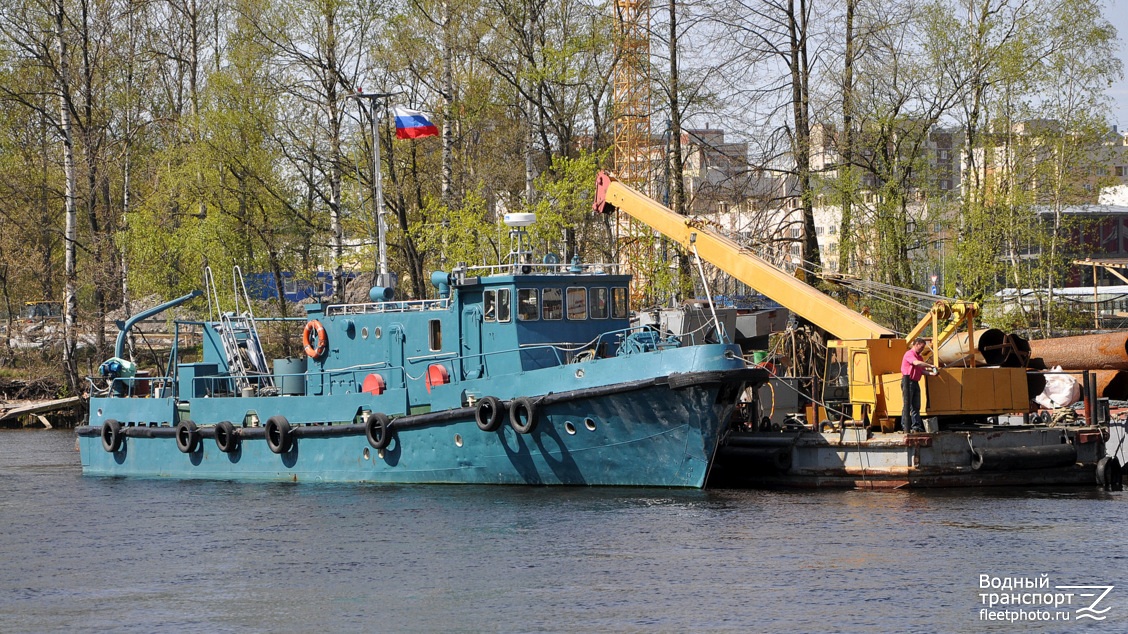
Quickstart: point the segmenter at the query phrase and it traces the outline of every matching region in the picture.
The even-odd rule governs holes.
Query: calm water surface
[[[453,486],[341,486],[83,478],[72,431],[1,431],[0,438],[0,632],[110,631],[267,632],[637,631],[644,632],[1128,632],[1128,494],[1086,489],[1016,489],[921,492],[775,492],[728,490],[697,491]],[[1110,608],[1102,622],[992,622],[982,620],[979,575],[1048,578],[1050,585],[1116,585],[1097,609]]]

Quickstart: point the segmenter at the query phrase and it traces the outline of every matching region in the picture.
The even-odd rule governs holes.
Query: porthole
[[[576,429],[572,422],[569,421],[565,423],[565,430],[569,435],[573,435],[576,433]]]
[[[373,331],[375,339],[380,339],[382,336],[382,329],[379,327],[375,327]]]
[[[584,422],[586,428],[590,431],[595,431],[596,427],[596,424],[594,420],[590,418],[586,418]]]
[[[463,439],[461,435],[459,434],[455,434],[454,439],[454,441],[457,447],[462,447],[463,445]]]
[[[367,339],[369,335],[369,332],[367,327],[362,327],[361,331],[361,335],[363,339]]]
[[[363,451],[363,456],[364,460],[369,460],[370,458],[370,450],[366,447]]]
[[[576,379],[583,378],[584,374],[585,374],[583,369],[578,369],[575,371],[575,375]]]

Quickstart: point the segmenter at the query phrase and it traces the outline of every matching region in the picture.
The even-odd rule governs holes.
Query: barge
[[[873,431],[858,427],[821,432],[812,430],[769,432],[734,433],[726,438],[710,485],[777,488],[860,488],[879,489],[1005,486],[1084,485],[1120,489],[1121,477],[1119,462],[1105,456],[1105,431],[1095,427],[1064,428],[1006,426],[910,434]]]

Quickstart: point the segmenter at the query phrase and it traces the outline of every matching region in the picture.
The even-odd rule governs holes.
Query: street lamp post
[[[349,98],[369,100],[369,115],[373,147],[373,201],[378,236],[378,254],[377,258],[378,272],[377,285],[385,287],[391,286],[387,263],[386,230],[382,200],[382,183],[380,146],[377,131],[377,119],[376,115],[377,101],[398,93],[374,92],[367,93],[359,91],[350,95]]]

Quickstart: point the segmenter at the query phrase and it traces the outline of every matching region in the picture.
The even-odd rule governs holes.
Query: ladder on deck
[[[239,390],[252,386],[251,376],[256,376],[255,387],[273,387],[273,380],[268,369],[248,294],[240,267],[236,265],[233,269],[233,282],[235,302],[235,310],[231,312],[223,312],[220,308],[217,288],[210,267],[205,267],[205,282],[208,290],[209,320],[216,322],[229,370],[233,375]]]

